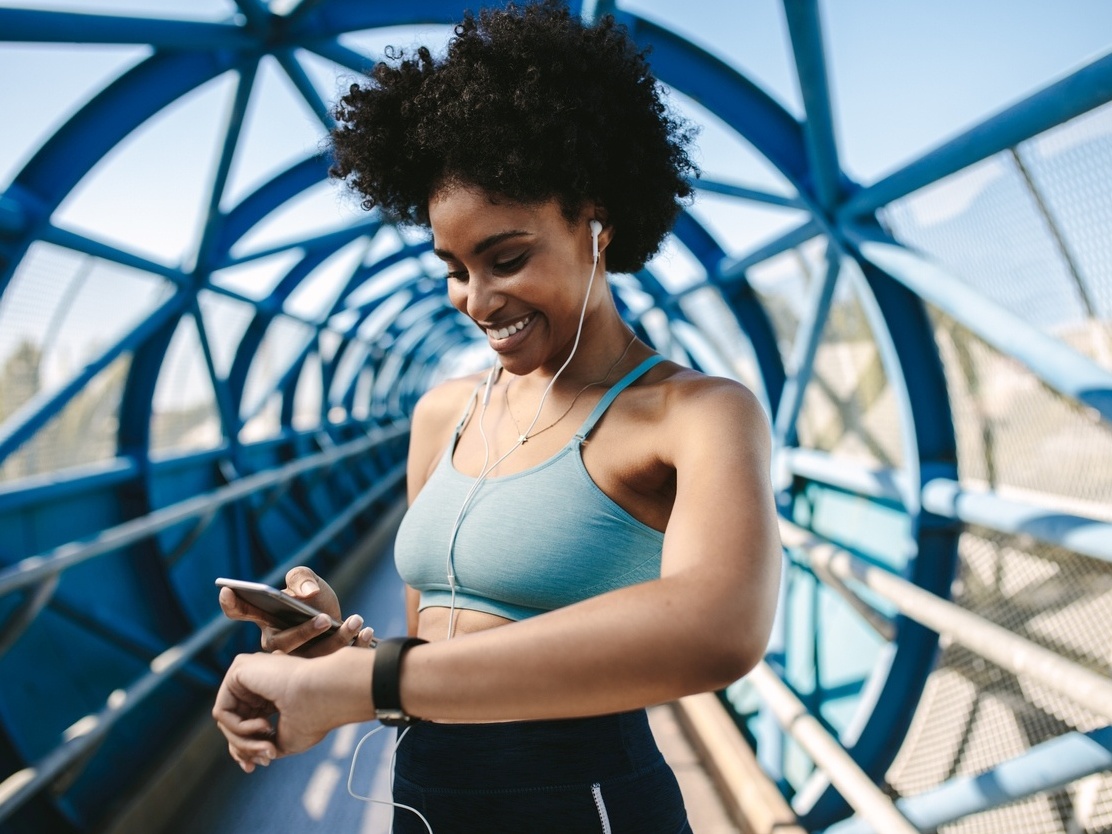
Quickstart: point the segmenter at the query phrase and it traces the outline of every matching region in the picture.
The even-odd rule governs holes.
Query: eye
[[[525,263],[527,259],[527,253],[524,252],[507,260],[497,261],[493,264],[494,271],[504,274],[509,274],[521,268]]]
[[[465,270],[447,270],[446,277],[451,280],[461,282],[466,282],[468,279],[468,272]]]

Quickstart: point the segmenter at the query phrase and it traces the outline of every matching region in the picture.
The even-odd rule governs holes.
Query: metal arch
[[[718,275],[726,254],[714,238],[689,212],[683,211],[678,218],[673,233],[703,266],[712,286],[717,286],[736,317],[739,325],[751,342],[770,411],[773,415],[778,408],[785,380],[785,372],[776,337],[767,313],[743,275],[727,283],[713,281],[714,276]]]
[[[662,57],[671,49],[673,56],[673,65],[683,68],[673,83],[679,90],[698,89],[702,86],[707,95],[695,97],[704,102],[712,98],[718,102],[709,106],[716,113],[722,116],[729,107],[736,108],[734,117],[749,124],[740,128],[733,122],[735,129],[752,140],[765,154],[789,179],[800,193],[801,199],[818,217],[822,217],[822,210],[828,207],[827,200],[823,198],[823,188],[810,177],[817,171],[813,161],[815,150],[806,146],[806,132],[801,132],[798,124],[784,113],[782,120],[777,114],[778,107],[770,98],[762,105],[762,93],[754,86],[747,93],[745,86],[749,82],[739,75],[729,84],[721,83],[716,74],[716,69],[710,62],[716,60],[707,55],[705,59],[699,57],[693,47],[660,30],[654,32],[651,24],[640,22],[636,29],[643,32],[649,32],[657,47],[653,62],[660,66]],[[287,37],[309,36],[313,32],[320,33],[328,30],[326,24],[334,20],[336,15],[347,16],[348,21],[359,20],[362,15],[363,25],[348,28],[368,28],[405,22],[415,22],[412,18],[419,14],[425,15],[425,8],[416,12],[397,9],[367,9],[364,4],[348,3],[307,6],[301,15],[292,15],[287,23],[267,16],[259,3],[245,1],[240,4],[249,19],[248,31],[269,27],[275,32],[282,26]],[[415,359],[415,349],[432,331],[430,327],[422,334],[415,329],[404,334],[398,341],[411,349],[403,352],[402,365],[395,369],[396,379],[401,380],[408,371],[407,365]],[[231,214],[223,220],[221,232],[212,238],[216,250],[227,253],[238,236],[228,235],[226,230],[249,214],[245,212],[232,219]],[[265,205],[266,211],[259,214],[255,222],[283,201],[278,200]],[[453,5],[444,22],[455,20],[459,10]],[[155,339],[148,346],[148,354],[153,357],[157,352]],[[436,4],[425,4],[427,8],[439,9],[441,5],[447,10],[448,3]],[[660,43],[672,37],[677,43],[661,48]],[[824,223],[820,222],[814,230],[832,231]],[[718,264],[712,269],[708,269],[708,275],[718,275]],[[379,15],[375,23],[367,22],[367,17]],[[660,300],[666,298],[667,294],[652,293]],[[233,69],[238,66],[233,61],[225,68]],[[807,165],[808,153],[812,154],[812,165]],[[706,72],[706,77],[699,77],[699,70]],[[239,347],[244,348],[247,334]],[[755,138],[759,133],[763,138],[761,142]],[[332,18],[325,15],[326,10],[333,14]],[[688,71],[692,71],[690,77],[683,74]],[[309,261],[307,256],[299,266]],[[732,73],[724,64],[721,68]],[[294,283],[294,279],[287,276],[288,280]],[[760,308],[754,301],[754,309]],[[775,344],[773,340],[770,345],[775,349]],[[149,364],[155,364],[152,357]],[[140,399],[137,393],[133,399]],[[263,338],[260,331],[258,338]],[[747,297],[741,293],[740,298]],[[148,383],[150,375],[146,374]],[[31,205],[32,201],[23,205]]]
[[[225,52],[203,52],[157,53],[116,79],[61,126],[41,147],[17,175],[7,193],[20,204],[27,220],[11,255],[0,260],[0,295],[5,290],[16,266],[51,214],[82,177],[115,145],[159,110],[203,83],[237,66]]]

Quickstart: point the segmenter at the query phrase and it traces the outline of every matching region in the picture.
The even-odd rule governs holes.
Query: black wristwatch
[[[428,642],[422,639],[414,637],[398,637],[380,641],[375,649],[372,677],[372,698],[376,718],[386,726],[408,726],[421,720],[409,715],[402,708],[400,697],[400,668],[404,655],[411,647]]]

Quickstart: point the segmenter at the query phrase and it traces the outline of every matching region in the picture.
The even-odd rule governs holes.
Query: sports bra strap
[[[466,423],[473,413],[480,392],[485,385],[485,381],[480,381],[476,386],[469,397],[466,406],[454,431],[454,438],[452,448],[458,441],[461,433]]]
[[[633,383],[649,370],[665,360],[665,357],[659,354],[655,354],[642,362],[613,385],[595,407],[580,428],[572,440],[577,443],[582,443],[593,429],[597,422],[620,393]]]

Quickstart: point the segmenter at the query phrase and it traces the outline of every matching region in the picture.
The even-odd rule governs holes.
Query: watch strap
[[[400,700],[400,676],[401,664],[406,652],[414,646],[428,642],[417,637],[397,637],[380,641],[376,648],[372,674],[372,701],[377,719],[386,726],[406,726],[421,720],[405,713]]]

